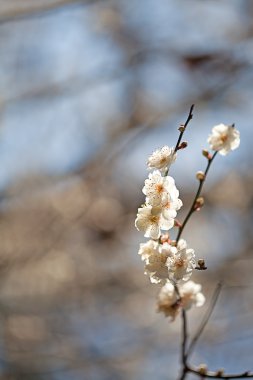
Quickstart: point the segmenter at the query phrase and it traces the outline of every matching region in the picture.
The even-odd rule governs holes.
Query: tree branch
[[[220,282],[216,288],[214,293],[212,299],[210,306],[205,315],[198,329],[189,346],[188,351],[187,348],[188,333],[187,330],[187,318],[186,311],[182,309],[182,339],[181,352],[182,370],[180,375],[179,380],[185,380],[188,373],[191,373],[203,379],[207,378],[220,379],[232,379],[253,378],[253,373],[249,371],[244,372],[237,374],[225,374],[223,370],[209,371],[204,368],[198,368],[194,366],[188,364],[188,359],[203,331],[208,322],[216,304],[222,288],[222,284]]]
[[[209,170],[212,163],[218,152],[219,151],[215,151],[211,158],[208,158],[208,162],[203,178],[199,180],[199,186],[197,190],[197,192],[195,196],[191,207],[187,215],[186,216],[184,221],[181,227],[179,227],[178,236],[177,234],[176,242],[178,242],[183,231],[187,223],[191,216],[195,211],[196,202],[200,195],[205,181]]]
[[[197,368],[187,365],[186,372],[187,373],[188,372],[193,374],[201,378],[205,378],[222,379],[232,379],[249,378],[253,378],[253,374],[248,371],[238,374],[225,374],[220,371],[222,370],[214,371],[207,371],[204,373]]]
[[[182,338],[181,353],[182,369],[182,373],[180,376],[179,380],[184,380],[186,377],[188,371],[187,360],[187,341],[188,337],[187,324],[187,317],[186,312],[183,308],[182,310],[182,315],[181,313],[182,319]]]
[[[193,116],[194,103],[193,105],[192,103],[186,122],[185,121],[184,125],[181,126],[182,128],[180,132],[180,134],[177,142],[176,145],[174,152],[176,153],[179,148],[183,135],[187,127],[188,123],[192,120]]]
[[[184,124],[180,126],[179,131],[180,129],[180,133],[175,147],[174,152],[175,154],[180,148],[180,144],[184,133],[187,127],[187,126],[192,119],[193,118],[193,114],[194,104],[192,104],[190,108],[190,110],[187,118],[185,123]],[[168,174],[169,168],[168,168],[165,173],[164,176],[167,176]]]

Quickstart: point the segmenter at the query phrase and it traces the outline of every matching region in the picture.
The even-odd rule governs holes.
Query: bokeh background
[[[252,217],[253,201],[252,193],[253,47],[253,2],[249,0],[15,0],[0,0],[0,285],[0,378],[11,380],[23,379],[72,380],[115,380],[144,379],[175,380],[179,369],[180,320],[171,324],[161,315],[156,313],[157,286],[151,285],[143,272],[143,265],[137,256],[138,246],[144,239],[133,227],[137,208],[143,201],[142,186],[147,173],[145,163],[151,151],[165,144],[175,145],[178,134],[177,128],[186,118],[191,104],[195,103],[194,117],[185,135],[189,147],[181,152],[171,172],[175,179],[185,206],[179,214],[181,220],[190,205],[197,184],[194,173],[206,166],[200,150],[207,147],[206,139],[213,125],[221,123],[235,123],[241,134],[241,148],[225,157],[218,156],[211,169],[204,192],[206,203],[204,209],[193,217],[184,234],[197,256],[206,259],[208,271],[194,273],[193,279],[202,284],[208,303],[218,281],[223,279],[224,287],[211,319],[192,358],[194,364],[206,363],[213,369],[224,367],[230,372],[253,369]],[[190,311],[190,332],[195,333],[204,309]]]

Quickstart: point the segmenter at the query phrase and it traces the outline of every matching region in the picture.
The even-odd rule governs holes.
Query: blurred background
[[[241,148],[225,157],[218,156],[211,169],[204,191],[206,202],[204,209],[193,216],[183,235],[195,250],[197,257],[206,259],[207,271],[194,273],[193,280],[202,284],[208,303],[218,281],[223,279],[224,285],[218,304],[192,358],[194,364],[206,363],[213,369],[224,367],[230,372],[252,369],[253,322],[252,235],[253,200],[252,193],[253,46],[253,2],[249,0],[34,0],[0,0],[0,323],[0,379],[101,380],[157,379],[175,380],[179,369],[180,321],[169,324],[162,314],[156,314],[156,297],[160,287],[152,285],[143,273],[143,266],[137,254],[139,243],[146,239],[134,227],[135,212],[144,199],[141,189],[147,173],[146,160],[153,150],[166,144],[173,146],[177,140],[179,124],[185,121],[191,104],[195,103],[194,117],[185,135],[189,147],[180,153],[170,172],[175,179],[185,207],[178,213],[181,221],[189,207],[197,186],[195,171],[204,169],[206,163],[200,150],[207,147],[206,139],[213,125],[221,123],[235,123],[241,134]],[[190,332],[194,334],[204,309],[190,311]]]

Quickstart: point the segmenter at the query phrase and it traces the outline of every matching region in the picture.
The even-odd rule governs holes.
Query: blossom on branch
[[[147,164],[149,169],[159,169],[164,173],[171,165],[176,159],[176,153],[174,153],[174,147],[172,147],[164,146],[163,148],[155,150],[149,158]]]
[[[205,302],[205,298],[203,294],[201,292],[202,286],[192,281],[187,281],[189,282],[183,283],[180,287],[179,292],[181,297],[182,307],[186,310],[190,309],[193,305],[199,307],[203,306]]]
[[[188,281],[188,282],[177,285],[178,295],[175,287],[172,283],[168,282],[162,287],[158,296],[157,307],[157,312],[163,312],[166,317],[170,317],[172,322],[178,314],[181,308],[185,310],[189,309],[193,306],[201,307],[205,303],[205,298],[201,292],[201,285],[197,284],[192,281]]]
[[[142,191],[146,196],[146,202],[151,205],[154,206],[158,206],[160,205],[167,200],[170,191],[175,185],[173,178],[168,176],[164,177],[162,176],[160,170],[156,170],[152,173],[150,173],[148,179],[145,180],[145,184],[142,190]]]
[[[187,248],[187,244],[185,240],[180,239],[178,243],[176,248],[176,252],[172,255],[168,257],[166,264],[168,268],[169,273],[169,277],[172,281],[177,282],[181,280],[187,281],[189,279],[196,264],[194,250],[189,248]]]
[[[158,239],[161,235],[161,230],[167,230],[171,229],[174,225],[174,219],[165,219],[162,214],[162,208],[154,208],[149,205],[145,205],[144,207],[138,208],[137,219],[136,217],[135,224],[137,230],[144,232],[144,236],[148,238],[154,239]]]
[[[178,299],[178,296],[176,292],[175,288],[173,284],[169,282],[167,282],[161,289],[159,294],[158,296],[157,307],[157,311],[159,312],[163,312],[167,318],[168,316],[172,322],[173,321],[179,313],[181,305]]]
[[[223,156],[227,155],[230,151],[235,149],[239,146],[240,142],[240,135],[239,131],[235,129],[234,125],[228,125],[220,124],[213,127],[212,132],[209,136],[207,141],[210,145],[211,149],[212,149],[219,152]]]
[[[140,246],[138,253],[143,261],[148,259],[151,255],[156,253],[158,247],[158,243],[157,242],[153,240],[149,240],[149,241],[145,243],[141,243]]]
[[[145,271],[144,273],[150,277],[151,284],[152,283],[159,283],[163,282],[163,283],[169,279],[169,275],[168,268],[166,264],[169,257],[175,254],[176,250],[176,248],[171,246],[167,243],[166,243],[162,245],[158,245],[157,249],[152,252],[152,254],[147,257],[145,261],[146,265],[145,266]]]
[[[149,174],[149,178],[145,180],[145,185],[142,190],[146,197],[146,202],[154,207],[162,207],[165,212],[165,217],[170,218],[175,218],[177,213],[175,212],[180,209],[182,205],[182,201],[178,198],[179,196],[179,192],[175,185],[174,179],[170,176],[162,176],[160,170],[155,170],[154,172]]]

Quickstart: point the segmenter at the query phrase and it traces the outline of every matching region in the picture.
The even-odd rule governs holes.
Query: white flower
[[[158,243],[152,240],[149,240],[149,241],[145,243],[141,243],[140,246],[138,253],[140,256],[141,254],[141,258],[143,261],[148,259],[153,253],[154,255],[158,247]]]
[[[146,202],[154,207],[162,205],[160,204],[165,204],[172,201],[173,198],[174,202],[178,197],[179,193],[175,185],[175,181],[172,177],[168,176],[163,177],[158,169],[153,172],[149,174],[149,178],[145,180],[145,185],[142,190],[147,197]]]
[[[181,208],[183,204],[181,200],[181,199],[178,198],[179,194],[179,192],[175,185],[174,180],[172,177],[168,177],[173,180],[173,186],[171,180],[171,184],[167,198],[167,200],[164,196],[163,201],[161,206],[162,208],[162,213],[164,218],[168,220],[172,218],[175,219],[177,214],[177,211]]]
[[[187,244],[185,240],[180,239],[177,245],[175,254],[168,257],[166,264],[168,268],[169,273],[169,277],[172,281],[176,282],[182,280],[186,281],[191,277],[192,271],[196,264],[194,258],[195,258],[194,249],[187,248]]]
[[[187,282],[180,285],[179,292],[181,297],[182,307],[186,310],[190,309],[193,305],[200,307],[205,303],[205,298],[203,294],[201,292],[202,286],[192,281]]]
[[[176,247],[172,246],[167,242],[166,242],[161,245],[159,245],[159,250],[162,254],[166,254],[168,256],[166,257],[174,255],[177,251]]]
[[[149,255],[146,259],[145,271],[144,273],[150,277],[150,281],[153,283],[159,283],[163,281],[168,280],[169,277],[168,268],[166,264],[167,261],[169,256],[174,254],[175,252],[175,247],[170,246],[167,242],[161,246],[158,246],[156,250],[153,251],[151,255]]]
[[[230,150],[234,150],[235,149],[239,146],[240,142],[240,135],[239,131],[235,129],[236,128],[232,125],[228,126],[229,125],[220,124],[213,127],[212,132],[209,136],[207,141],[210,145],[211,149],[216,150],[214,151],[219,151],[220,154],[225,156]]]
[[[174,222],[175,217],[176,219],[177,212],[182,206],[182,201],[178,198],[179,192],[175,185],[175,181],[172,177],[168,176],[163,177],[160,172],[161,171],[157,170],[149,174],[149,178],[145,180],[145,185],[142,190],[146,197],[146,203],[156,208],[161,208],[160,212],[162,213],[164,219],[168,220],[173,228]]]
[[[190,309],[193,305],[199,307],[203,305],[205,301],[205,297],[201,292],[201,285],[197,284],[192,281],[187,282],[182,284],[178,284],[178,290],[180,297],[180,299],[178,295],[173,284],[168,282],[164,285],[160,291],[158,298],[157,304],[157,308],[158,312],[163,312],[166,317],[170,317],[173,321],[178,314],[181,308],[184,308],[186,310]]]
[[[159,294],[158,297],[157,306],[157,310],[158,312],[162,312],[164,313],[166,317],[170,317],[172,321],[173,321],[178,314],[180,309],[181,304],[180,303],[178,299],[178,296],[175,290],[175,288],[173,284],[169,282],[167,282],[161,289]]]
[[[169,168],[171,164],[175,161],[176,157],[176,153],[174,153],[174,148],[172,147],[164,146],[164,147],[153,152],[151,156],[148,159],[148,163],[147,161],[148,168],[153,169],[160,169],[163,173],[165,172],[167,168]]]
[[[153,206],[157,206],[161,205],[163,198],[167,199],[167,195],[169,190],[170,185],[170,181],[167,179],[173,177],[164,177],[162,176],[160,170],[156,170],[152,173],[150,173],[148,179],[145,180],[145,184],[142,190],[142,191],[146,196],[146,202],[151,205]]]
[[[159,238],[161,234],[161,229],[168,230],[172,228],[174,224],[174,220],[172,219],[166,220],[163,216],[161,212],[161,208],[153,208],[149,205],[147,205],[138,209],[137,217],[135,221],[135,225],[138,231],[144,231],[144,236],[155,240]]]

